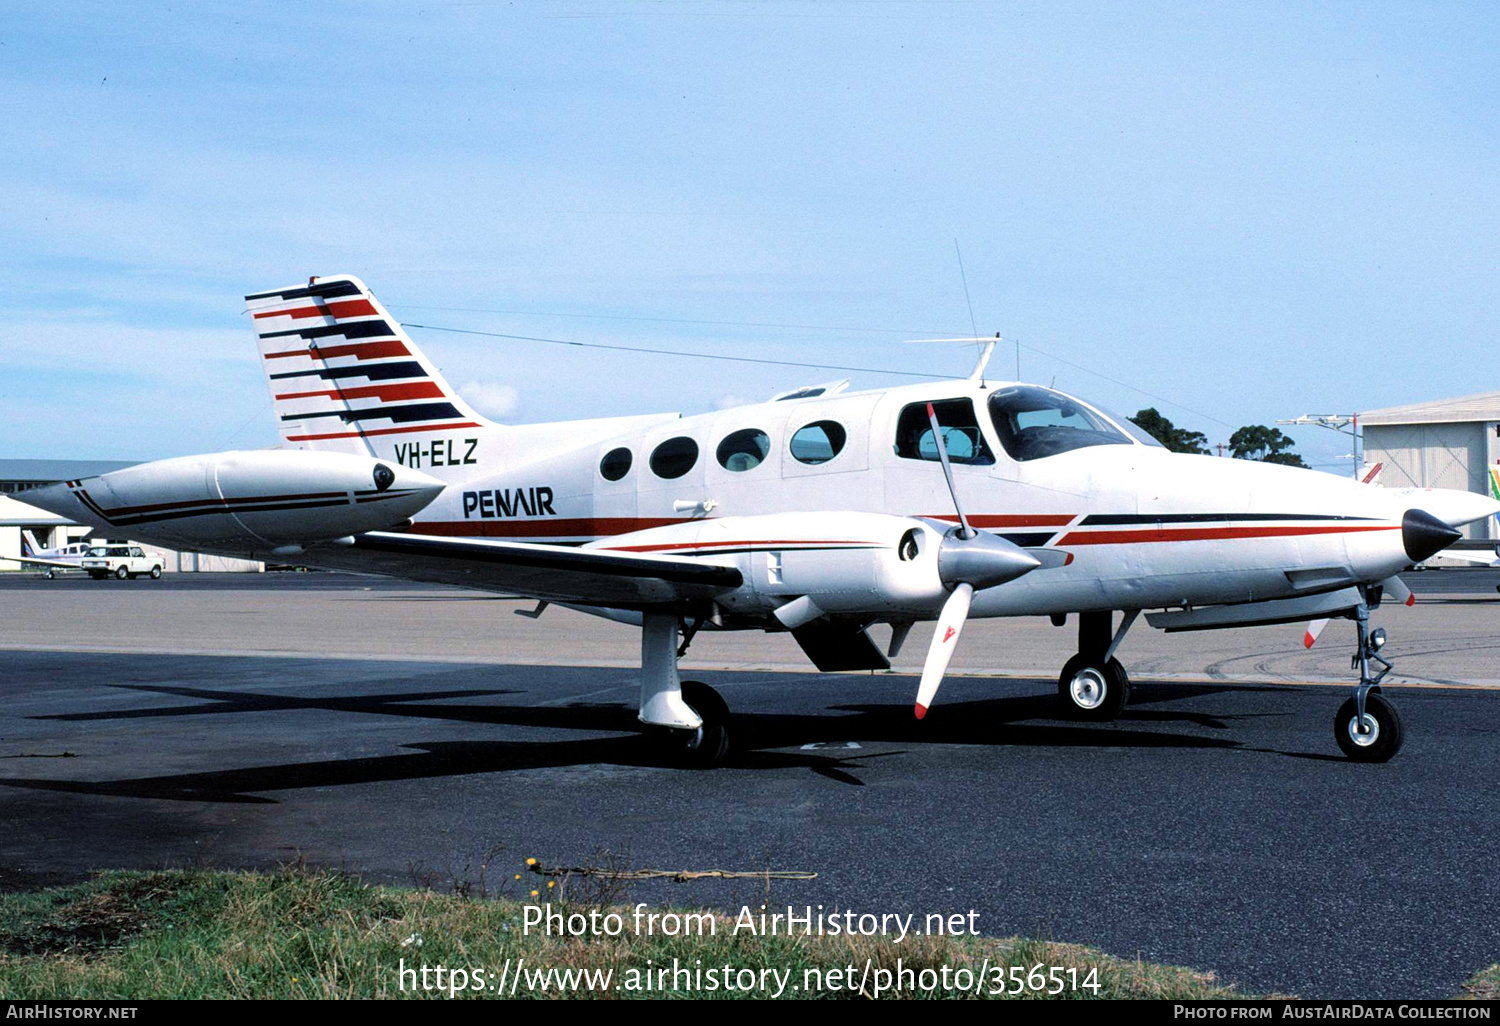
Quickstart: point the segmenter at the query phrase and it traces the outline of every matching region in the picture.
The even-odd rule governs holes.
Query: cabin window
[[[654,474],[663,479],[673,479],[681,477],[690,471],[697,462],[699,451],[697,443],[691,438],[680,436],[668,439],[657,446],[650,456],[649,465]]]
[[[932,403],[950,462],[957,464],[991,465],[994,459],[977,421],[972,401],[966,398],[936,401]],[[895,447],[896,454],[904,458],[938,461],[940,457],[927,409],[928,404],[924,402],[907,405],[898,418]]]
[[[989,410],[997,433],[1006,452],[1017,461],[1040,459],[1075,449],[1099,445],[1132,445],[1131,439],[1100,414],[1067,395],[1035,386],[1016,386],[997,390],[989,399]]]
[[[815,465],[830,461],[840,453],[847,440],[847,433],[844,427],[836,422],[825,420],[811,423],[801,428],[792,435],[789,448],[792,456],[801,463]]]
[[[602,477],[609,481],[619,481],[628,474],[633,462],[632,450],[622,447],[611,450],[604,456],[599,465],[599,471]]]
[[[752,470],[764,461],[770,450],[770,439],[766,433],[758,429],[745,429],[731,433],[719,443],[716,453],[719,464],[731,472],[742,472]]]

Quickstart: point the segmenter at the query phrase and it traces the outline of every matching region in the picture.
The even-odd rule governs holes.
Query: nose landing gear
[[[1367,598],[1354,609],[1352,616],[1356,623],[1357,649],[1351,660],[1351,668],[1359,670],[1360,678],[1353,695],[1340,706],[1334,722],[1335,739],[1344,755],[1352,761],[1377,763],[1388,761],[1399,751],[1403,741],[1403,725],[1395,707],[1379,692],[1379,685],[1392,668],[1392,663],[1378,654],[1385,641],[1384,630],[1368,631],[1369,607]],[[1372,664],[1379,664],[1379,669],[1372,674]]]
[[[1124,666],[1113,656],[1140,611],[1127,611],[1118,630],[1111,632],[1112,614],[1109,610],[1079,613],[1079,652],[1066,663],[1059,678],[1058,690],[1060,703],[1065,714],[1073,718],[1103,723],[1115,719],[1129,701],[1130,680]]]

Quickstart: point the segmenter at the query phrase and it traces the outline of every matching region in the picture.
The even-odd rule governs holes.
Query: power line
[[[408,328],[536,342],[584,348],[682,357],[812,369],[884,374],[929,379],[957,379],[958,375],[946,375],[888,369],[799,362],[650,348],[593,343],[418,324],[402,322],[402,326]]]
[[[635,315],[619,315],[478,308],[469,308],[391,304],[403,309],[454,312],[486,313],[513,316],[524,316],[631,321],[719,326],[729,326],[887,334],[896,335],[953,335],[956,330],[900,329],[802,324],[678,318]]]
[[[799,368],[887,374],[897,376],[944,380],[958,378],[960,375],[944,375],[876,368],[797,362],[672,350],[602,344],[401,322],[404,327],[595,349]],[[408,306],[404,308],[466,312],[567,317],[612,320],[634,320],[667,323],[737,326],[915,335],[939,335],[948,333],[916,329],[896,329],[669,318],[617,315],[505,311],[496,309]],[[1060,357],[1033,345],[1017,341],[1016,345],[1090,375],[1227,428],[1236,427],[1214,416]]]

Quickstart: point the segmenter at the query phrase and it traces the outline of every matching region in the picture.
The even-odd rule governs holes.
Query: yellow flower
[[[556,886],[555,881],[548,881],[547,887],[550,889]]]
[[[520,874],[515,874],[514,879],[518,881],[522,878]]]
[[[535,897],[539,896],[539,891],[537,890],[532,890],[531,893],[531,897]]]
[[[533,857],[528,857],[526,860],[526,864],[529,866],[533,866],[537,864],[537,860]]]

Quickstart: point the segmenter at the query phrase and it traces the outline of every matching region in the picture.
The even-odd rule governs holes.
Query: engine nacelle
[[[824,614],[886,616],[896,613],[919,619],[935,615],[950,592],[940,574],[938,557],[945,537],[929,523],[911,518],[860,512],[816,512],[705,519],[641,531],[596,542],[588,546],[620,551],[696,557],[712,563],[738,567],[746,582],[741,588],[716,600],[727,611],[749,617],[763,617],[778,611],[782,626],[796,627]]]
[[[118,536],[173,547],[248,555],[390,527],[402,522],[429,504],[443,490],[443,482],[401,465],[354,454],[297,450],[257,450],[175,458],[143,464],[95,477],[47,486],[27,492],[27,502]]]

